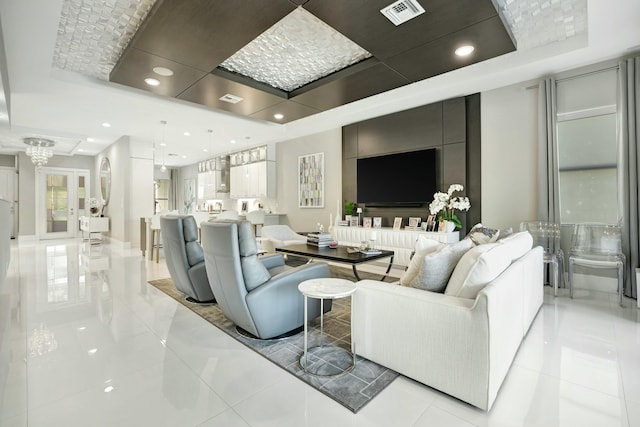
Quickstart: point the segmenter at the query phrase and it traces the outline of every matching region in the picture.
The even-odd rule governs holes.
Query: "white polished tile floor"
[[[0,427],[79,426],[297,426],[455,426],[640,426],[640,313],[633,300],[625,299],[625,308],[618,307],[616,295],[580,290],[572,301],[563,293],[554,299],[546,288],[545,303],[521,346],[492,411],[485,412],[401,376],[356,415],[248,349],[147,283],[151,279],[169,277],[165,264],[146,261],[137,250],[122,251],[105,244],[93,246],[78,240],[13,243],[11,262],[6,282],[0,286]]]

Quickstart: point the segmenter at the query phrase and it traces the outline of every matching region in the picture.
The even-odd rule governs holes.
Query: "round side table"
[[[321,376],[335,376],[344,374],[350,372],[355,366],[356,361],[355,348],[350,352],[335,346],[325,348],[323,344],[323,301],[326,299],[337,299],[351,296],[357,289],[354,283],[346,279],[328,278],[317,278],[304,281],[299,284],[298,288],[304,297],[304,351],[300,358],[300,364],[304,371],[311,374]],[[320,345],[309,349],[308,346],[308,320],[307,299],[310,298],[320,299],[321,304],[320,309]],[[339,363],[331,363],[332,359],[339,360],[341,351],[347,353],[350,359],[350,366],[342,368]],[[308,358],[309,352],[319,359],[309,367]]]

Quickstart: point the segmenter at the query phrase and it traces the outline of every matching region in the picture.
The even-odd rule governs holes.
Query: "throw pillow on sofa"
[[[480,222],[471,229],[465,238],[469,238],[477,245],[489,243],[493,243],[512,234],[513,232],[511,228],[501,230],[499,229],[495,229],[483,226]]]
[[[415,244],[414,253],[406,270],[400,279],[400,284],[406,286],[410,286],[410,284],[418,273],[422,264],[424,257],[428,254],[435,251],[443,245],[443,244],[435,240],[427,238],[426,236],[419,236]]]
[[[531,235],[527,232],[519,232],[504,238],[495,243],[489,243],[476,246],[463,255],[460,261],[455,267],[445,291],[446,295],[475,299],[478,293],[490,282],[499,276],[514,260],[519,258],[532,248],[533,242]]]
[[[435,251],[424,256],[419,271],[408,286],[434,292],[443,292],[456,265],[465,253],[473,247],[473,242],[468,239],[464,239],[456,243],[443,245]]]

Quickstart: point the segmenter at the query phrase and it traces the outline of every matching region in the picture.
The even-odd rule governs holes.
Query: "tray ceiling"
[[[263,120],[284,123],[310,115],[515,50],[515,46],[491,0],[421,0],[426,12],[396,27],[379,11],[390,4],[389,0],[377,1],[309,0],[300,6],[287,0],[247,1],[248,6],[239,8],[236,3],[220,0],[164,0],[155,4],[109,76],[111,81]],[[348,67],[333,71],[299,87],[290,84],[283,89],[264,83],[265,79],[244,76],[228,65],[242,48],[260,36],[280,21],[289,22],[290,16],[299,7],[304,8],[304,16],[311,16],[337,31],[339,37],[362,49],[353,69]],[[273,58],[272,47],[278,42],[269,37],[264,57],[245,55],[243,61],[258,63],[260,68]],[[470,43],[477,47],[474,54],[464,59],[455,56],[453,52],[459,45]],[[150,70],[159,65],[171,68],[175,74],[169,77],[157,76]],[[307,58],[322,49],[303,41],[301,49],[308,48]],[[220,99],[228,93],[244,99],[234,105]],[[160,84],[150,88],[144,78],[155,78]],[[296,68],[279,65],[280,72],[286,74]],[[334,37],[336,47],[335,56],[343,56],[337,49],[338,37]],[[301,32],[292,31],[293,42],[299,36]],[[277,112],[285,117],[279,120],[272,116]],[[291,59],[298,53],[289,48]]]
[[[546,0],[534,3],[523,0],[418,0],[426,12],[396,27],[379,11],[392,3],[388,0],[312,0],[306,1],[270,0],[245,0],[241,8],[234,2],[219,0],[129,0],[117,0],[99,5],[86,0],[64,0],[54,58],[54,66],[151,92],[262,120],[285,123],[507,53],[524,46],[528,49],[558,40],[562,40],[586,32],[586,0]],[[323,74],[300,87],[288,86],[283,89],[241,74],[237,68],[227,66],[231,58],[278,23],[288,18],[298,8],[309,19],[336,30],[339,36],[366,52],[345,68]],[[459,58],[452,52],[462,44],[472,44],[476,49],[469,57]],[[153,73],[153,67],[163,67],[174,71],[170,77]],[[302,48],[312,49],[306,58],[313,58],[313,50],[326,49],[304,42]],[[246,55],[241,61],[249,64],[265,60]],[[236,103],[224,102],[227,94],[243,99]],[[155,79],[159,85],[151,86],[144,81],[149,78]],[[290,68],[281,64],[277,65],[285,74]],[[284,114],[284,119],[273,118],[276,113]]]

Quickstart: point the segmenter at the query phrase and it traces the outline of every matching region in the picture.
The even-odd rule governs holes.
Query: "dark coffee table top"
[[[359,251],[351,253],[346,250],[352,248],[345,246],[337,246],[336,248],[322,247],[322,248],[311,245],[303,244],[298,244],[294,245],[289,245],[275,249],[279,252],[302,256],[352,264],[357,264],[383,258],[394,256],[394,252],[387,250],[380,250],[380,253],[372,254],[365,254]]]

